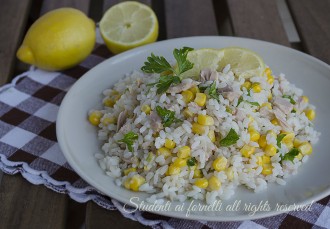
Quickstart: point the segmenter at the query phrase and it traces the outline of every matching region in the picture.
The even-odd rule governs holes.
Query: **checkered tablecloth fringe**
[[[104,45],[98,44],[90,56],[78,66],[62,72],[47,72],[33,67],[28,71],[16,77],[12,82],[0,88],[0,169],[8,174],[15,174],[20,173],[27,180],[33,184],[38,185],[42,184],[56,192],[68,194],[73,199],[79,202],[86,202],[90,200],[109,210],[118,210],[126,217],[154,228],[180,228],[184,227],[191,228],[257,228],[330,228],[330,196],[314,204],[312,212],[293,212],[259,220],[239,222],[217,222],[193,221],[166,217],[144,212],[137,211],[131,214],[126,213],[123,209],[123,205],[117,201],[104,196],[80,178],[73,170],[67,162],[62,153],[57,142],[55,129],[58,109],[63,98],[74,82],[90,69],[111,55]]]

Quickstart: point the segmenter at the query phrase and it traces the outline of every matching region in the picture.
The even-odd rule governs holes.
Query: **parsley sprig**
[[[219,103],[219,93],[217,91],[216,85],[216,81],[214,81],[211,85],[208,90],[208,93],[211,98],[216,99]]]
[[[226,147],[234,144],[239,140],[239,136],[235,131],[235,130],[231,128],[226,137],[221,140],[220,141],[220,146],[222,146]]]
[[[290,151],[283,156],[281,157],[281,161],[285,160],[289,160],[289,161],[293,162],[294,158],[300,153],[299,149],[296,148],[292,148]]]
[[[173,111],[168,110],[168,109],[158,106],[157,105],[156,110],[158,114],[162,120],[164,127],[167,127],[171,125],[172,123],[177,122],[181,122],[181,120],[176,118],[175,116],[175,112]]]
[[[281,97],[289,99],[291,104],[295,105],[296,103],[296,101],[291,97],[293,96],[288,95],[284,95]]]
[[[118,141],[119,142],[125,143],[130,152],[134,151],[132,146],[137,139],[138,139],[138,135],[135,133],[131,131],[124,135],[124,138]]]
[[[152,86],[156,85],[157,89],[157,94],[161,94],[166,92],[171,85],[175,85],[180,83],[182,79],[181,74],[193,68],[193,63],[187,60],[188,52],[194,50],[189,47],[184,47],[181,49],[174,49],[173,55],[177,62],[177,67],[171,66],[167,60],[162,56],[156,56],[152,53],[148,58],[141,70],[146,73],[155,73],[162,74],[157,82],[148,85]]]

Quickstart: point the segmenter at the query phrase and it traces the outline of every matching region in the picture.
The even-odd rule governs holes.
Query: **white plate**
[[[97,140],[96,129],[87,122],[87,113],[90,108],[101,107],[102,91],[110,87],[127,73],[140,68],[151,52],[173,60],[172,49],[186,46],[197,48],[223,48],[229,46],[239,46],[248,48],[260,54],[276,74],[282,72],[286,74],[288,79],[302,89],[316,107],[317,116],[315,124],[315,128],[322,133],[319,143],[314,147],[314,151],[308,162],[300,167],[298,174],[290,177],[286,186],[270,184],[267,190],[256,194],[243,188],[237,190],[234,197],[222,203],[222,210],[208,211],[191,211],[187,218],[186,211],[174,211],[175,202],[171,203],[172,211],[155,212],[163,215],[180,218],[217,221],[233,221],[259,218],[276,215],[282,212],[276,210],[276,204],[307,204],[325,197],[330,194],[330,152],[329,154],[330,144],[329,138],[330,134],[330,108],[329,104],[330,92],[330,66],[310,56],[286,47],[266,42],[248,39],[231,37],[191,37],[175,39],[159,42],[132,50],[115,56],[98,65],[89,71],[74,84],[65,97],[60,108],[57,121],[57,137],[62,150],[69,163],[78,174],[87,182],[103,193],[124,203],[130,203],[131,196],[135,196],[142,200],[149,196],[143,193],[131,192],[115,185],[112,179],[104,174],[93,155],[100,151],[101,143]],[[254,214],[249,211],[244,210],[244,204],[253,204],[258,205],[266,202],[270,204],[271,210],[261,209]],[[226,211],[226,208],[235,202],[235,200],[241,200],[241,204],[236,211]],[[186,201],[184,207],[187,211],[190,202]]]

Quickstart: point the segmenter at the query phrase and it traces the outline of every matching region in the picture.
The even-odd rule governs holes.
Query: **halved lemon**
[[[156,16],[154,12],[151,8],[145,5],[138,2],[128,1],[113,5],[103,16],[100,22],[100,30],[102,37],[110,51],[116,54],[145,44],[151,43],[156,41],[158,36],[158,21]]]
[[[235,75],[240,76],[245,78],[249,78],[255,76],[261,76],[263,72],[265,69],[265,65],[263,60],[259,55],[252,51],[244,48],[236,47],[227,47],[229,48],[220,49],[219,52],[223,53],[223,58],[219,61],[218,71],[220,71],[228,64],[230,64],[231,68],[231,69]]]
[[[193,68],[182,74],[183,79],[184,78],[195,78],[195,79],[199,77],[201,70],[208,68],[208,69],[212,70],[216,70],[220,67],[218,65],[221,60],[223,57],[223,52],[219,52],[219,51],[220,50],[204,48],[206,49],[199,49],[188,52],[187,59],[188,60],[194,64]]]

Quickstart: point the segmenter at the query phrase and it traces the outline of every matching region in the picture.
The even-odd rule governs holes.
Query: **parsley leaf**
[[[138,139],[138,135],[135,133],[131,131],[124,135],[124,138],[118,141],[119,142],[125,143],[127,146],[127,147],[131,153],[133,151],[133,147],[132,146],[134,142],[134,141]]]
[[[243,96],[240,96],[237,103],[237,107],[241,104],[239,103],[245,102],[250,104],[254,106],[259,106],[261,105],[257,102],[255,102],[245,101],[243,98]]]
[[[237,103],[237,108],[239,106],[242,101],[243,103],[243,98],[244,97],[240,96]]]
[[[300,153],[299,149],[295,148],[292,148],[288,153],[283,156],[282,156],[281,160],[283,161],[284,160],[288,160],[292,162],[293,162],[294,158]]]
[[[216,99],[219,103],[219,95],[216,88],[216,81],[214,81],[209,88],[208,93],[211,98]]]
[[[229,146],[234,144],[239,140],[239,136],[235,131],[235,130],[231,128],[229,132],[226,137],[221,140],[220,141],[220,146],[226,146],[224,147]]]
[[[261,105],[257,102],[244,101],[254,106],[259,106]]]
[[[188,52],[193,50],[192,48],[188,47],[184,47],[181,49],[174,49],[173,54],[177,62],[178,67],[178,71],[176,73],[177,77],[178,76],[183,73],[193,68],[193,63],[187,60],[187,56]]]
[[[147,58],[148,61],[143,63],[145,64],[141,69],[142,71],[148,73],[161,73],[166,71],[170,71],[173,72],[172,66],[170,65],[164,57],[160,56],[156,56],[152,53],[151,52],[151,56]]]
[[[292,96],[288,95],[284,95],[281,97],[289,99],[291,104],[295,105],[296,103],[294,99],[293,100]]]
[[[168,109],[158,106],[157,105],[156,110],[158,114],[162,120],[164,127],[168,127],[169,126],[174,122],[178,122],[182,121],[178,119],[175,117],[175,112],[173,111],[168,110]]]
[[[173,85],[177,84],[181,82],[180,78],[176,76],[161,76],[158,82],[150,84],[147,85],[150,86],[156,85],[157,89],[157,94],[161,94],[166,92],[171,85]]]
[[[281,147],[281,142],[286,135],[287,134],[280,134],[278,135],[276,141],[277,139],[277,145],[280,149]]]
[[[189,158],[187,161],[187,165],[190,166],[195,166],[197,164],[197,160],[193,157]]]

